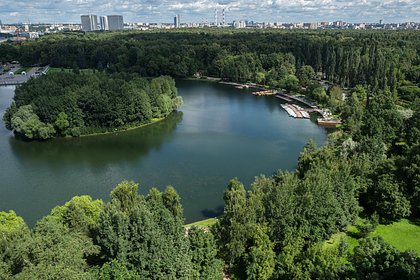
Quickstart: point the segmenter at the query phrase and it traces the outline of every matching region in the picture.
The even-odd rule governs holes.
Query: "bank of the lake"
[[[297,120],[290,118],[280,106],[280,100],[273,97],[259,98],[231,86],[214,83],[179,80],[177,84],[179,94],[183,97],[184,105],[165,119],[143,128],[93,137],[59,138],[43,142],[31,142],[19,141],[4,126],[0,125],[0,170],[0,192],[0,211],[13,209],[31,225],[56,205],[62,204],[75,195],[89,194],[93,197],[108,200],[110,191],[124,179],[140,182],[140,193],[146,193],[153,186],[163,189],[168,185],[173,185],[181,195],[187,223],[219,215],[222,211],[223,193],[230,179],[236,176],[247,185],[252,182],[255,176],[262,173],[269,175],[279,169],[294,170],[302,148],[309,139],[313,139],[319,144],[324,144],[327,132],[309,120]],[[0,115],[9,105],[13,96],[13,87],[0,87]]]
[[[140,125],[136,125],[120,128],[116,128],[112,131],[99,132],[95,133],[85,134],[78,136],[81,137],[91,137],[104,135],[116,133],[129,131],[142,128],[147,126],[152,125],[156,123],[165,119],[166,118],[153,118],[149,123],[141,124]],[[69,139],[72,136],[68,136]]]

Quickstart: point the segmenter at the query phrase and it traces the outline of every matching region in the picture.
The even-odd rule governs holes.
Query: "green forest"
[[[137,75],[121,74],[108,75],[102,72],[80,71],[72,72],[62,71],[42,76],[37,79],[33,79],[16,89],[13,102],[4,115],[4,120],[7,128],[14,131],[18,135],[31,139],[43,140],[59,136],[77,136],[96,133],[121,130],[150,123],[155,119],[163,118],[182,105],[182,98],[177,93],[175,82],[172,78],[164,76],[148,80]]]
[[[109,201],[95,200],[88,196],[75,197],[64,205],[55,207],[31,229],[12,211],[0,213],[0,279],[222,279],[226,276],[230,279],[420,279],[420,253],[416,244],[405,244],[409,250],[400,250],[375,233],[378,228],[404,221],[419,229],[420,208],[420,33],[412,31],[228,31],[192,30],[167,32],[75,33],[46,36],[36,41],[0,45],[0,60],[19,60],[23,65],[45,64],[74,71],[52,74],[30,82],[16,90],[15,103],[6,114],[5,120],[8,127],[17,131],[15,115],[29,116],[54,130],[54,135],[70,135],[80,118],[87,129],[97,129],[98,120],[112,128],[165,116],[179,104],[173,82],[170,78],[143,79],[136,76],[156,77],[162,75],[189,77],[198,72],[205,76],[214,76],[233,81],[253,82],[304,94],[309,98],[328,107],[342,118],[343,125],[329,136],[328,143],[321,148],[311,141],[302,150],[294,172],[278,170],[271,175],[258,175],[250,186],[245,186],[236,178],[228,182],[224,197],[224,212],[213,225],[185,227],[181,199],[171,185],[162,192],[153,187],[146,196],[138,194],[138,184],[124,181],[113,190]],[[117,101],[106,106],[122,105],[121,112],[112,107],[111,112],[121,114],[121,122],[115,123],[116,117],[94,111],[105,97],[93,97],[87,116],[75,112],[90,102],[77,102],[84,87],[92,95],[117,92],[149,102],[147,108],[133,106],[138,111],[134,113]],[[166,95],[170,110],[166,111],[152,97]],[[327,91],[320,85],[319,76],[331,86]],[[53,98],[66,91],[71,92],[70,96]],[[119,88],[132,89],[138,98]],[[346,88],[346,99],[337,98]],[[161,90],[154,94],[154,80]],[[102,92],[102,82],[107,83]],[[63,130],[58,127],[68,123]],[[96,71],[81,71],[88,68]]]

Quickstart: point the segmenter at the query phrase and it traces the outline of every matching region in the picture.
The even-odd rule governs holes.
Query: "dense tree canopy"
[[[37,79],[32,79],[27,83],[17,88],[15,93],[14,102],[8,109],[4,117],[6,127],[18,134],[30,139],[46,139],[58,136],[77,136],[97,132],[113,131],[149,123],[155,118],[161,118],[165,117],[178,108],[182,103],[181,97],[177,96],[177,90],[173,79],[166,77],[160,77],[150,80],[133,75],[108,75],[103,73],[87,71],[78,74],[71,72],[63,71],[56,73],[52,73]]]
[[[234,279],[417,279],[420,275],[420,258],[411,251],[400,252],[380,238],[368,235],[378,222],[391,223],[404,218],[415,220],[420,217],[420,138],[419,59],[420,47],[419,32],[362,32],[350,31],[260,32],[196,31],[187,32],[109,33],[91,34],[73,33],[47,36],[34,42],[0,45],[0,60],[19,59],[24,65],[47,64],[59,67],[74,68],[74,72],[52,73],[17,88],[14,102],[5,114],[6,127],[28,138],[44,139],[56,136],[77,135],[147,123],[153,119],[165,117],[180,105],[173,79],[166,77],[147,79],[138,77],[136,73],[146,76],[168,75],[186,77],[198,72],[240,82],[252,81],[269,86],[303,93],[310,99],[329,108],[344,121],[340,128],[329,134],[328,143],[321,148],[311,141],[304,147],[294,172],[277,171],[271,176],[258,175],[248,189],[237,178],[230,181],[224,194],[224,211],[211,228],[184,228],[183,208],[176,190],[169,185],[163,193],[153,187],[146,196],[138,194],[138,185],[133,182],[124,181],[113,190],[109,202],[94,200],[87,196],[75,197],[64,205],[56,207],[31,230],[14,212],[0,212],[0,279],[223,279],[223,273]],[[351,250],[344,239],[329,245],[331,238],[345,232],[353,225],[358,225],[357,245]]]

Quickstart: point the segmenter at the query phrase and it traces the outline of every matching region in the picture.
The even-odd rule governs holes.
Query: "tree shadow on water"
[[[15,137],[10,137],[9,142],[13,154],[26,162],[41,163],[55,165],[64,163],[75,164],[84,164],[97,166],[105,165],[109,163],[128,162],[134,162],[145,156],[152,150],[159,150],[164,143],[172,138],[177,125],[182,121],[183,116],[183,112],[174,112],[163,120],[148,126],[128,131],[96,136],[73,138],[59,138],[46,141],[23,141]]]
[[[223,204],[213,209],[205,209],[201,211],[202,215],[206,218],[212,218],[217,217],[223,214],[224,210]]]

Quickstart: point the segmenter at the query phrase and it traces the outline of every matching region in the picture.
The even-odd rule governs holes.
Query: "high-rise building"
[[[123,17],[122,15],[109,15],[107,16],[108,26],[109,30],[113,31],[114,30],[123,30],[124,26]]]
[[[174,18],[174,26],[175,28],[179,28],[180,26],[180,17],[178,13]]]
[[[97,16],[95,15],[82,15],[81,18],[82,30],[85,31],[93,31],[98,30]]]
[[[101,30],[109,30],[108,17],[106,16],[100,16],[100,26]]]

